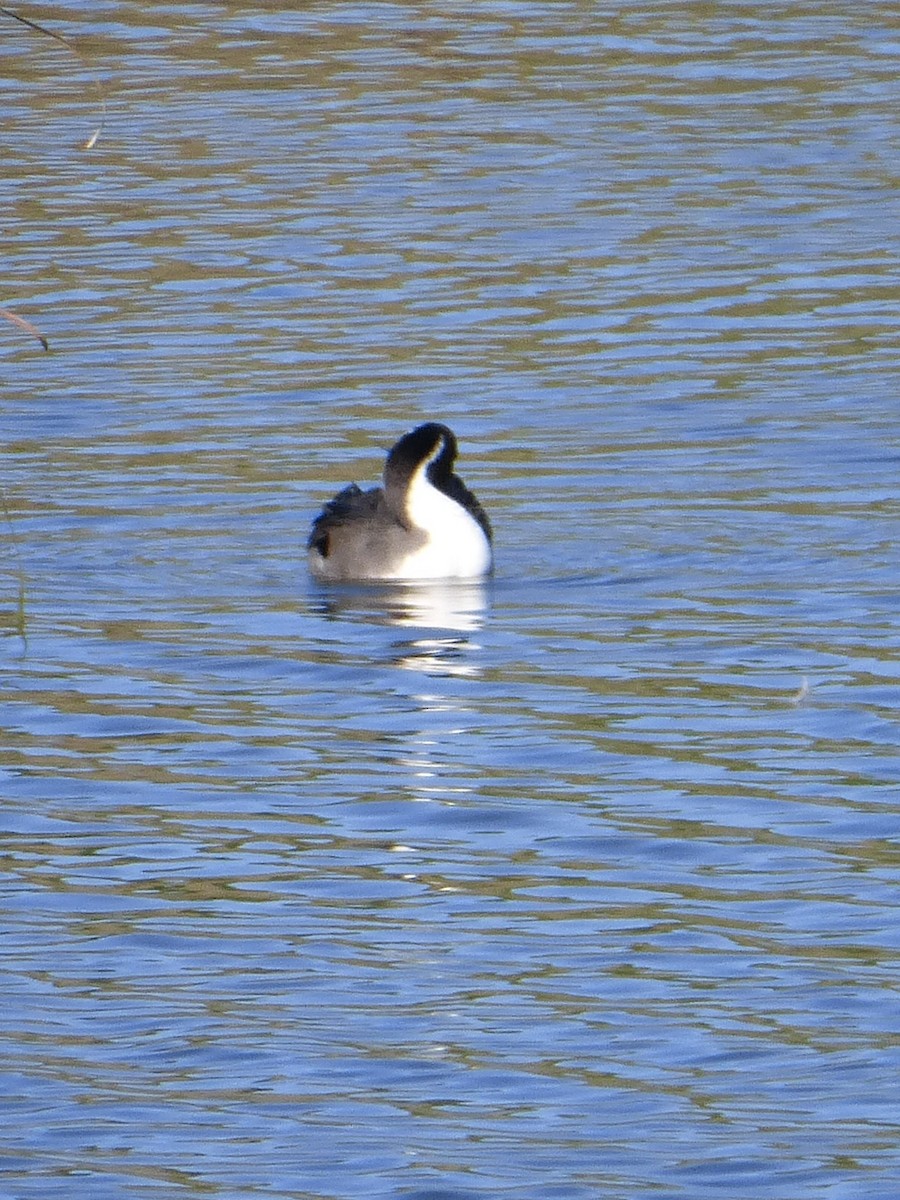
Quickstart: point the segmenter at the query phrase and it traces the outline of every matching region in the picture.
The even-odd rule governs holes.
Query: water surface
[[[3,323],[3,627],[3,1185],[10,1196],[406,1198],[885,1197],[898,1178],[898,659],[896,21],[887,4],[576,5],[328,4],[294,13],[259,4],[128,4],[45,4],[39,18],[84,53],[3,22],[5,304],[42,328],[52,351]],[[397,591],[317,588],[304,572],[305,529],[321,502],[347,481],[376,479],[386,446],[423,417],[448,421],[461,439],[461,472],[493,517],[498,573],[483,587]],[[108,94],[103,133],[92,151],[79,149],[98,122],[97,80]]]

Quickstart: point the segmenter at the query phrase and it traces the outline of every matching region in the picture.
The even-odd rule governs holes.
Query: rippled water
[[[896,1190],[900,1051],[898,657],[897,39],[888,4],[325,4],[297,12],[261,4],[124,4],[43,4],[38,18],[83,54],[1,17],[5,305],[41,327],[51,352],[3,321],[3,784],[2,1193],[11,1197],[124,1196],[517,1198],[884,1197]],[[423,416],[450,422],[462,442],[461,472],[493,517],[499,569],[484,588],[322,591],[307,580],[302,549],[310,517],[340,484],[377,478],[385,447]],[[95,149],[79,149],[99,121],[98,80],[108,99]]]

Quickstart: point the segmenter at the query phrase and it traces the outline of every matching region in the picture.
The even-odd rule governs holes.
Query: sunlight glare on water
[[[140,5],[44,4],[38,19],[77,50],[2,16],[6,307],[39,327],[52,350],[3,321],[3,632],[3,1191],[14,1197],[408,1197],[414,1200],[890,1196],[898,1176],[898,575],[896,17],[887,4],[506,4]],[[496,535],[496,576],[471,587],[321,588],[307,578],[303,549],[311,517],[347,481],[376,482],[389,445],[421,419],[445,420],[460,438],[459,472],[489,511]],[[97,124],[101,89],[107,113],[94,149],[79,149]]]

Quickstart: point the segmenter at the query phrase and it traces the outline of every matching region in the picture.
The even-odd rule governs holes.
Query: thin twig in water
[[[0,308],[0,315],[4,318],[33,336],[39,341],[45,351],[49,351],[49,343],[46,337],[30,322],[5,308]]]
[[[87,59],[69,40],[62,35],[4,6],[0,6],[0,14],[17,21],[31,29],[55,40],[64,46],[85,66],[89,66]],[[104,91],[96,79],[92,79],[91,83],[97,94],[100,103],[101,113],[99,124],[92,134],[82,145],[82,149],[87,150],[92,149],[100,137],[106,119],[106,100]]]

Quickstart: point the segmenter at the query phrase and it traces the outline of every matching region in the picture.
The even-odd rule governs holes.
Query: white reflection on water
[[[480,645],[470,636],[483,627],[488,609],[488,587],[484,581],[430,581],[420,584],[410,583],[330,589],[319,597],[318,611],[331,620],[371,626],[387,626],[410,631],[412,636],[391,639],[386,656],[391,666],[421,676],[422,682],[414,681],[407,697],[420,717],[405,734],[405,749],[395,761],[407,773],[404,789],[409,799],[432,803],[454,804],[454,799],[470,799],[476,794],[472,784],[448,779],[447,755],[470,735],[469,702],[458,694],[442,690],[441,679],[477,679],[481,672]]]
[[[477,665],[468,658],[468,651],[477,647],[466,639],[458,638],[424,638],[398,644],[398,649],[402,648],[405,652],[399,655],[396,660],[396,665],[406,669],[423,672],[427,674],[454,675],[460,677],[476,677],[479,673]]]
[[[488,606],[488,592],[484,581],[430,581],[421,584],[407,583],[374,587],[336,588],[322,594],[314,607],[323,615],[334,620],[349,620],[356,623],[385,625],[421,631],[421,636],[399,639],[391,644],[391,660],[399,667],[430,674],[475,677],[478,673],[477,664],[472,660],[471,652],[480,648],[466,636],[482,629]]]
[[[433,675],[478,676],[479,670],[470,653],[479,647],[466,636],[482,627],[487,606],[486,589],[481,581],[453,582],[407,585],[391,604],[391,622],[399,627],[428,630],[427,635],[396,643],[396,666]],[[447,631],[445,636],[435,636],[438,630]],[[426,707],[430,707],[427,696],[424,701]],[[444,698],[436,698],[442,706]]]
[[[474,632],[482,627],[488,603],[484,581],[433,581],[427,583],[403,586],[393,598],[390,609],[392,623],[405,627],[426,627],[466,633]]]
[[[482,628],[488,605],[487,589],[484,581],[462,581],[448,580],[335,589],[322,594],[319,609],[324,615],[335,617],[343,616],[402,627],[470,633]],[[426,639],[421,645],[430,644]]]

